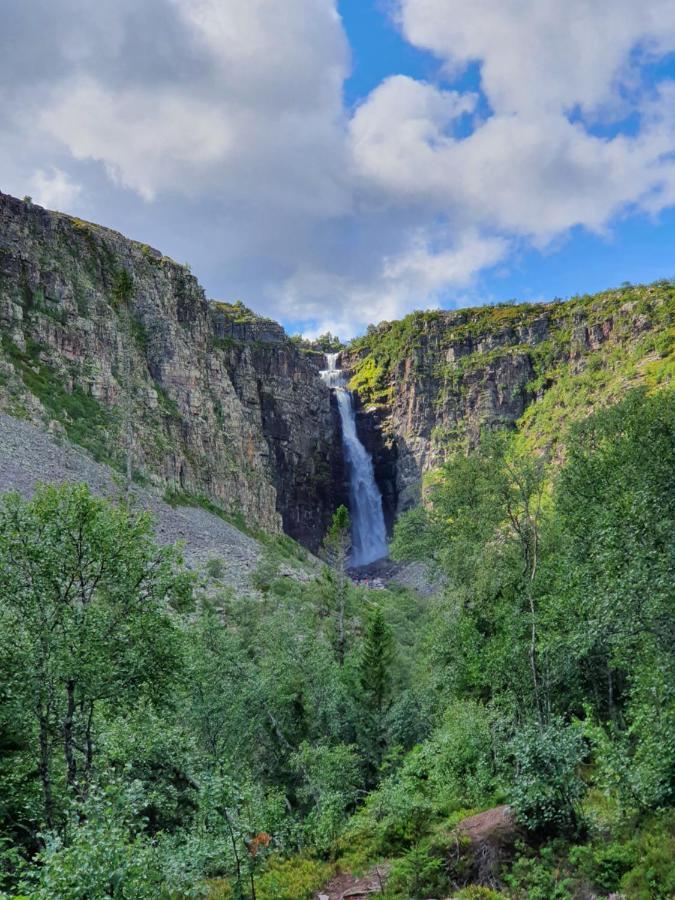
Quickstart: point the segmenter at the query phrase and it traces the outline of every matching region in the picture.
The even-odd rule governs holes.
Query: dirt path
[[[334,876],[315,896],[315,900],[365,900],[369,897],[381,893],[389,869],[383,865],[376,867],[363,877],[358,877],[345,873],[340,873]]]

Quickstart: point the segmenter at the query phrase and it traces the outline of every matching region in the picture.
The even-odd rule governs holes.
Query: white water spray
[[[322,380],[335,392],[342,426],[342,437],[349,480],[350,515],[352,527],[352,549],[350,562],[352,566],[365,565],[386,556],[388,551],[381,494],[375,480],[372,459],[357,436],[355,413],[351,394],[347,389],[343,373],[337,366],[337,353],[327,355],[328,368],[321,372]]]

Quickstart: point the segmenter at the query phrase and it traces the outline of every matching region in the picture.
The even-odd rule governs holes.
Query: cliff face
[[[675,295],[675,283],[663,282],[651,286],[626,288],[564,302],[483,307],[471,310],[418,312],[398,322],[384,323],[356,341],[342,357],[343,367],[352,371],[351,385],[360,398],[362,440],[373,449],[377,478],[390,509],[397,513],[418,501],[424,474],[442,463],[450,453],[476,444],[482,428],[505,426],[519,429],[519,440],[536,450],[559,456],[569,424],[587,415],[596,406],[617,401],[628,387],[643,383],[652,389],[667,383],[672,373],[672,343],[668,335]]]
[[[129,461],[135,478],[156,483],[175,494],[215,500],[224,510],[268,531],[283,530],[310,546],[316,546],[336,505],[333,476],[338,445],[329,393],[318,377],[318,368],[288,340],[281,326],[253,315],[241,305],[209,303],[191,272],[147,246],[129,240],[115,232],[0,195],[0,410],[44,425],[88,449],[98,459],[123,470]]]
[[[225,511],[269,532],[283,530],[313,549],[317,547],[336,507],[347,498],[336,405],[318,375],[325,358],[309,344],[304,353],[275,322],[258,317],[240,304],[209,302],[189,269],[116,232],[0,195],[0,410],[48,427],[53,434],[85,447],[99,460],[161,488],[177,501],[215,502]],[[419,500],[423,476],[457,449],[474,446],[483,427],[510,426],[533,449],[559,456],[567,427],[599,405],[617,400],[629,386],[644,383],[653,388],[667,382],[672,371],[672,343],[669,338],[675,283],[664,282],[560,302],[419,313],[371,329],[340,355],[357,397],[357,428],[372,455],[389,528],[398,512]]]

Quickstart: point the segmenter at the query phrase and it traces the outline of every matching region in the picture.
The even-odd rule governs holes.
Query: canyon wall
[[[124,472],[128,457],[135,480],[153,482],[180,501],[207,499],[253,526],[273,532],[281,529],[311,547],[316,547],[342,494],[333,488],[341,465],[329,390],[321,383],[313,356],[303,354],[276,323],[258,317],[239,304],[210,303],[190,271],[151,248],[107,229],[0,194],[0,410],[40,424],[89,450],[98,459]]]
[[[671,383],[673,367],[672,325],[675,296],[675,283],[665,281],[646,286],[626,286],[617,290],[545,304],[514,304],[458,310],[414,313],[402,320],[379,325],[357,340],[342,355],[342,366],[351,373],[351,386],[360,400],[360,436],[372,453],[389,523],[397,513],[419,502],[424,475],[437,467],[457,449],[471,450],[484,428],[506,427],[517,430],[520,443],[553,458],[562,456],[567,429],[599,406],[615,402],[631,387],[642,385],[653,391]]]
[[[151,248],[107,229],[0,194],[0,410],[48,429],[54,437],[85,447],[97,460],[160,489],[172,502],[214,505],[241,524],[271,532],[282,530],[316,550],[335,509],[347,496],[337,409],[318,372],[326,360],[309,345],[291,341],[278,323],[257,316],[243,305],[209,301],[190,271]],[[545,304],[509,304],[471,309],[414,313],[402,320],[374,326],[339,354],[356,398],[358,435],[372,455],[389,531],[397,514],[420,500],[424,476],[458,449],[471,450],[483,429],[504,426],[515,429],[521,442],[552,457],[561,456],[568,427],[599,406],[616,401],[633,385],[659,389],[672,377],[672,317],[675,283],[661,282]]]

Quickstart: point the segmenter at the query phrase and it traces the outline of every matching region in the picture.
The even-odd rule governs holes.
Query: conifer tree
[[[382,610],[376,606],[371,611],[367,620],[358,673],[364,714],[364,739],[371,777],[374,776],[382,761],[386,747],[386,736],[385,719],[391,703],[391,668],[394,652],[394,645],[392,632],[385,620]]]
[[[349,579],[347,571],[351,546],[350,523],[349,511],[342,504],[333,515],[331,525],[326,534],[322,547],[322,554],[331,569],[331,580],[334,586],[334,591],[336,626],[336,656],[341,667],[344,663],[346,639],[345,614],[349,587]]]

